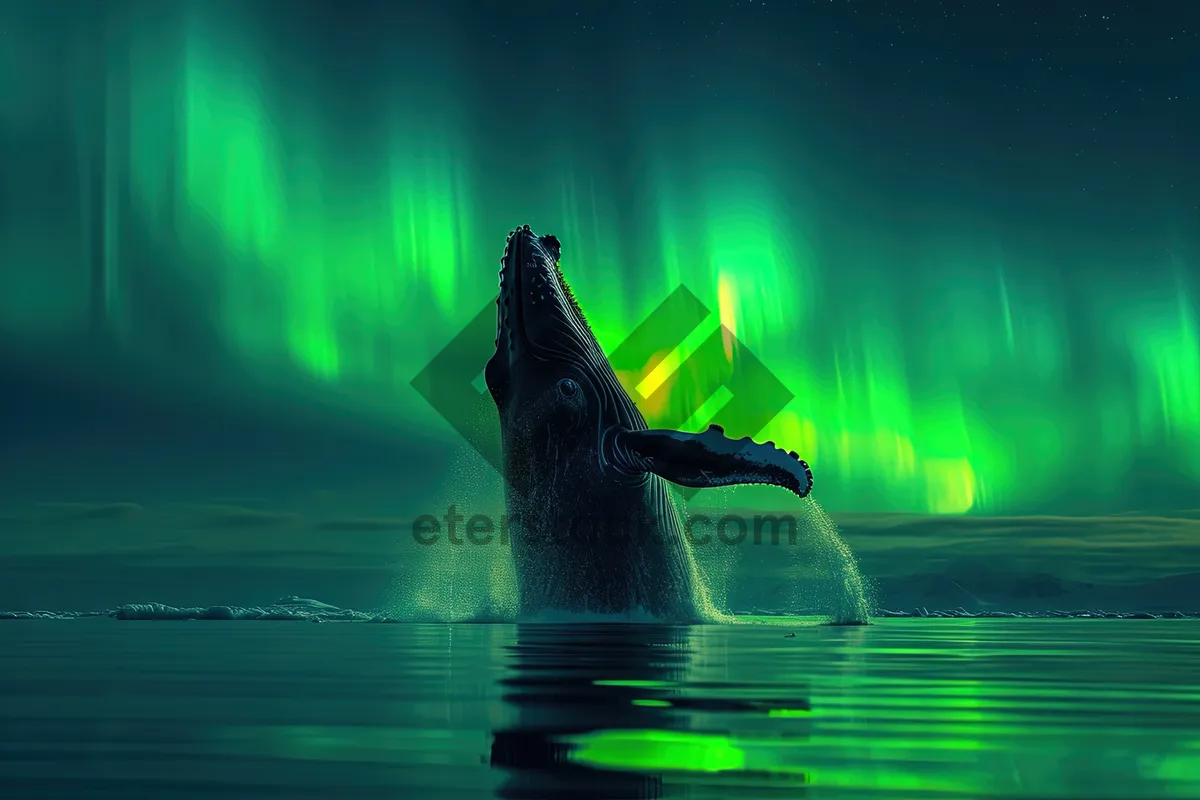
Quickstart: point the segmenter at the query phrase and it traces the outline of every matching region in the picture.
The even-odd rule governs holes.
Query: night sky
[[[316,518],[403,517],[446,502],[495,502],[497,481],[409,382],[494,296],[497,264],[507,230],[523,222],[563,240],[563,269],[605,348],[613,348],[680,283],[688,286],[737,337],[797,396],[765,431],[726,429],[786,443],[813,464],[817,497],[830,512],[977,516],[1170,514],[1200,503],[1200,8],[1181,2],[466,2],[0,2],[0,491],[18,529],[32,507],[103,516],[183,507]],[[652,423],[674,420],[696,430],[720,407],[706,395],[639,401]],[[736,503],[771,504],[777,496],[747,491]]]

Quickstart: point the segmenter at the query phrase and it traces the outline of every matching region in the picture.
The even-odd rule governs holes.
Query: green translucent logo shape
[[[756,436],[794,399],[794,394],[722,324],[682,362],[678,368],[646,397],[637,389],[712,313],[687,287],[680,285],[608,356],[609,362],[632,400],[640,406],[666,409],[665,413],[646,420],[651,427],[684,429],[685,423],[698,432],[711,424],[720,425],[730,437]],[[488,392],[474,386],[494,347],[497,303],[493,300],[413,379],[412,386],[494,469],[503,474],[500,440],[493,427],[482,422],[495,416],[495,406]],[[723,388],[731,395],[729,401],[707,420],[693,419],[702,406]],[[700,490],[684,487],[676,487],[688,501]],[[669,402],[684,397],[688,402]]]

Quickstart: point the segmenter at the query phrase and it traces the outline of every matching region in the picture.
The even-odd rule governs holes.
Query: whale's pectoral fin
[[[748,437],[738,440],[727,437],[719,426],[712,425],[703,433],[686,433],[673,430],[622,430],[619,436],[620,445],[638,460],[646,470],[679,485],[696,488],[707,488],[744,484],[768,484],[788,489],[802,498],[810,493],[813,479],[810,467],[794,452],[787,452],[777,447],[771,442],[757,443]]]

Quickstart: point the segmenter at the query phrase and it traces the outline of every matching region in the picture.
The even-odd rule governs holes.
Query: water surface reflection
[[[705,628],[612,624],[579,626],[519,625],[515,643],[507,648],[512,675],[502,680],[504,701],[517,709],[515,725],[495,732],[490,764],[511,774],[496,792],[499,797],[527,800],[564,797],[625,799],[667,797],[664,774],[694,788],[724,786],[730,777],[745,790],[748,778],[759,777],[757,789],[763,790],[762,779],[795,788],[804,784],[805,772],[795,768],[753,770],[725,718],[735,714],[742,734],[754,734],[754,718],[771,721],[772,735],[781,740],[807,736],[808,699],[797,692],[804,685],[761,683],[737,689],[748,697],[732,698],[730,683],[695,681],[693,637],[704,637]],[[763,689],[785,690],[786,694],[762,697]]]
[[[261,622],[147,623],[100,620],[0,623],[0,797],[63,800],[110,797],[122,800],[485,798],[799,797],[815,800],[994,798],[1101,800],[1200,798],[1200,627],[1192,620],[887,620],[866,628],[749,625],[680,627],[640,625],[317,625]]]

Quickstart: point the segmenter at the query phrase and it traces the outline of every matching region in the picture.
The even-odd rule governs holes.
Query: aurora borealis
[[[429,438],[458,448],[459,439],[408,383],[492,296],[505,231],[524,221],[563,240],[563,268],[604,347],[613,348],[681,282],[718,313],[688,341],[697,344],[724,323],[797,395],[762,436],[789,444],[812,464],[822,505],[834,511],[1009,514],[1196,507],[1200,489],[1200,116],[1185,75],[1198,72],[1195,31],[1170,41],[1142,42],[1144,20],[1113,26],[1051,17],[1033,38],[1031,8],[960,20],[896,19],[871,3],[697,4],[694,11],[643,3],[605,13],[598,4],[549,4],[514,15],[502,4],[324,4],[315,2],[39,4],[0,2],[0,331],[7,350],[66,373],[104,353],[146,381],[257,414],[342,417],[397,442]],[[1124,74],[1088,52],[1124,46]],[[643,408],[651,422],[672,409]],[[670,400],[691,409],[704,397]]]

